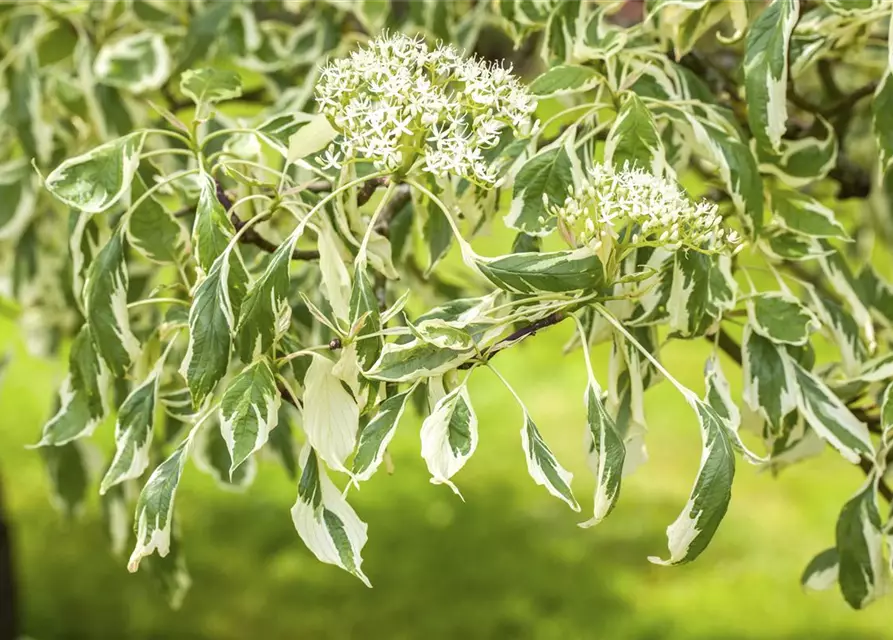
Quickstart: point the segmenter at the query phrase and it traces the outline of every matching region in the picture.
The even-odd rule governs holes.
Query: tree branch
[[[504,339],[499,342],[482,354],[483,361],[486,362],[502,351],[521,341],[529,336],[533,336],[540,330],[557,324],[569,317],[567,313],[558,311],[551,314],[537,321],[531,323],[517,330]],[[458,367],[461,369],[467,369],[474,365],[474,362],[468,362]]]

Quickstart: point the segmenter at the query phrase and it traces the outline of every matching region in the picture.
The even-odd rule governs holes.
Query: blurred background
[[[13,357],[0,389],[0,457],[6,516],[13,545],[22,630],[33,638],[673,638],[890,638],[889,608],[885,600],[862,612],[850,611],[836,592],[803,593],[797,577],[814,554],[831,544],[839,506],[862,482],[861,472],[831,453],[772,477],[740,461],[729,512],[710,548],[693,564],[672,568],[651,565],[646,556],[666,553],[665,529],[686,502],[700,457],[699,433],[693,414],[668,384],[661,384],[647,395],[650,461],[624,483],[620,503],[608,519],[594,529],[579,529],[575,523],[589,517],[593,484],[582,450],[584,369],[578,353],[560,354],[572,327],[559,325],[500,355],[495,363],[525,399],[539,427],[563,464],[575,473],[574,489],[585,511],[576,515],[528,477],[519,442],[520,410],[507,392],[487,370],[474,373],[470,392],[481,423],[479,450],[456,479],[466,501],[464,505],[447,487],[430,485],[419,452],[419,416],[406,414],[392,445],[395,474],[380,472],[350,499],[370,527],[364,567],[375,588],[370,590],[344,571],[318,562],[302,545],[288,515],[297,490],[277,463],[262,461],[256,481],[244,494],[224,493],[190,462],[177,497],[184,548],[194,584],[179,611],[171,611],[145,573],[128,574],[124,558],[111,555],[95,490],[80,517],[69,521],[52,508],[40,453],[24,448],[35,441],[64,373],[64,362],[28,357],[12,322],[0,318],[0,353],[10,349]],[[691,389],[703,390],[702,369],[710,344],[673,342],[661,352],[668,366]],[[111,444],[111,424],[104,424],[93,439],[103,449]],[[595,349],[596,375],[605,380],[607,351]],[[740,377],[728,361],[727,370],[734,386]]]

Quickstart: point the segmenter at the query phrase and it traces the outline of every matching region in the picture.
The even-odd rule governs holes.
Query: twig
[[[540,330],[557,324],[569,317],[568,313],[562,312],[555,312],[537,321],[531,323],[517,330],[482,354],[483,360],[488,361],[500,352],[512,346],[527,337],[534,335]],[[468,369],[476,363],[470,362],[464,364],[459,367],[461,369]]]

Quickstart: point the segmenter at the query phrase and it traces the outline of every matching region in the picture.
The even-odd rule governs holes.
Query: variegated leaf
[[[775,151],[780,151],[780,142],[786,129],[787,109],[788,55],[791,35],[799,17],[799,0],[775,0],[760,14],[751,26],[747,36],[744,61],[744,73],[750,128],[759,144],[764,144]]]
[[[55,197],[67,205],[85,213],[93,214],[105,211],[119,201],[129,188],[135,172],[139,164],[145,133],[136,132],[103,144],[80,156],[65,161],[46,177],[45,186]]]
[[[359,578],[367,587],[371,585],[361,569],[362,561],[361,552],[367,540],[367,525],[360,520],[356,513],[328,477],[311,447],[306,446],[301,456],[302,471],[298,488],[298,499],[290,511],[296,530],[307,547],[322,562],[338,566]]]
[[[573,494],[571,487],[573,474],[562,467],[546,443],[525,407],[524,409],[524,424],[521,429],[521,439],[529,474],[537,484],[546,488],[549,493],[567,503],[575,511],[580,511],[580,507]]]
[[[529,88],[532,93],[540,98],[584,92],[593,88],[605,79],[599,73],[590,67],[578,65],[558,65],[549,69],[532,81]]]
[[[451,479],[464,465],[474,452],[478,441],[477,420],[468,393],[467,386],[463,384],[438,400],[430,414],[423,422],[421,430],[421,454],[427,465],[433,484],[446,484],[458,495],[462,496]]]
[[[662,175],[667,167],[663,145],[653,116],[648,108],[634,92],[627,92],[616,118],[609,131],[605,145],[605,161],[612,164],[618,170],[627,165],[640,167],[656,175]]]
[[[128,570],[134,572],[138,569],[141,559],[156,552],[163,558],[169,553],[171,545],[171,531],[175,496],[180,478],[188,455],[188,440],[186,440],[163,462],[154,470],[143,488],[137,501],[135,521],[136,544],[128,563]]]
[[[518,293],[569,292],[580,290],[592,292],[605,285],[604,270],[600,260],[588,247],[569,251],[517,253],[494,258],[486,258],[475,255],[471,260],[472,266],[476,267],[481,274],[502,290]]]
[[[801,583],[804,588],[814,591],[823,591],[828,589],[838,581],[839,569],[839,562],[838,553],[836,547],[832,547],[824,550],[815,556],[809,563],[805,569],[801,577]]]
[[[715,533],[726,512],[731,496],[731,488],[735,470],[735,463],[733,447],[728,429],[720,415],[710,406],[695,397],[688,397],[689,402],[698,415],[703,442],[703,450],[698,475],[689,500],[679,517],[667,530],[668,543],[670,555],[665,561],[653,556],[648,559],[656,564],[673,565],[686,563],[693,560],[704,551]]]
[[[136,94],[161,88],[171,72],[171,61],[169,52],[161,33],[144,31],[105,43],[99,51],[94,62],[93,71],[98,82],[125,89]]]
[[[382,461],[386,450],[396,431],[397,426],[402,416],[409,398],[417,387],[413,385],[407,390],[389,397],[380,404],[378,411],[360,432],[356,454],[353,460],[351,473],[356,481],[366,481],[376,472]]]
[[[574,148],[574,135],[567,135],[563,141],[559,141],[541,150],[524,164],[516,176],[513,197],[510,209],[504,218],[505,225],[530,235],[538,236],[547,234],[555,228],[556,220],[548,211],[548,207],[561,205],[566,198],[569,186],[577,184],[582,174],[582,170]]]
[[[171,214],[151,193],[131,211],[127,219],[127,235],[130,245],[151,261],[163,263],[172,263],[180,260],[187,242],[185,231]],[[135,203],[145,195],[149,188],[138,172],[134,177],[131,190],[131,200]]]
[[[874,471],[856,494],[844,505],[836,524],[836,546],[838,557],[838,582],[845,600],[855,609],[862,609],[885,592],[890,579],[887,564],[884,558],[884,536],[877,498],[877,477]]]
[[[137,478],[145,471],[149,464],[149,457],[152,440],[159,380],[157,371],[153,371],[148,377],[127,396],[119,409],[115,432],[116,452],[100,486],[100,494],[104,494],[112,487],[127,480]]]
[[[359,422],[359,409],[357,402],[333,370],[337,364],[322,355],[314,354],[304,380],[303,417],[303,425],[307,441],[331,469],[347,472],[344,462],[355,449]]]
[[[91,264],[87,273],[83,292],[86,319],[98,352],[115,375],[122,376],[140,351],[140,343],[131,331],[127,306],[129,277],[124,248],[124,234],[116,230]]]
[[[230,382],[221,399],[220,406],[220,428],[231,457],[230,477],[254,452],[259,450],[267,441],[269,434],[277,425],[280,396],[270,364],[264,357],[249,365]]]
[[[791,357],[785,356],[794,375],[793,381],[800,388],[797,400],[799,409],[810,426],[816,433],[839,451],[844,458],[853,463],[858,463],[862,455],[873,457],[874,449],[866,425],[855,417],[842,401],[813,373],[805,369]]]
[[[781,220],[783,224],[787,229],[806,236],[820,238],[836,238],[849,241],[849,236],[842,226],[836,219],[833,211],[806,194],[788,189],[776,188],[771,191],[771,204],[773,211]]]
[[[385,343],[379,358],[364,375],[368,378],[390,382],[408,382],[443,374],[456,368],[476,355],[475,349],[458,350],[443,348],[417,338],[405,343]]]
[[[750,297],[747,302],[748,319],[754,332],[777,343],[796,345],[806,344],[811,333],[820,327],[819,321],[810,309],[804,306],[788,292],[763,292]]]

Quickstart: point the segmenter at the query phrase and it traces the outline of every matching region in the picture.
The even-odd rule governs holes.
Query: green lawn
[[[177,502],[194,585],[179,613],[169,611],[145,576],[127,574],[124,559],[109,554],[95,496],[80,520],[68,523],[51,508],[39,454],[24,447],[35,441],[63,369],[60,364],[27,358],[10,322],[1,321],[0,352],[10,346],[16,355],[0,390],[0,464],[16,546],[25,632],[35,638],[634,638],[890,638],[887,599],[860,613],[850,611],[836,593],[805,594],[798,584],[799,573],[813,554],[831,543],[837,510],[862,479],[859,472],[829,453],[821,460],[774,478],[740,462],[731,508],[711,547],[694,564],[675,568],[653,566],[645,557],[665,554],[665,529],[685,503],[701,452],[694,415],[667,383],[648,393],[650,461],[624,483],[620,505],[604,523],[586,531],[575,526],[591,507],[592,482],[582,453],[584,372],[578,353],[564,358],[559,352],[571,329],[569,323],[544,332],[494,361],[516,387],[557,455],[576,476],[575,489],[585,513],[575,514],[528,478],[519,441],[520,413],[512,398],[489,371],[475,371],[470,387],[482,432],[478,452],[456,479],[466,499],[464,504],[445,487],[429,485],[418,451],[418,417],[406,416],[392,448],[397,473],[377,475],[350,499],[371,529],[363,566],[375,586],[371,591],[346,573],[315,561],[294,532],[288,512],[297,490],[277,465],[265,460],[254,485],[244,494],[225,493],[189,464]],[[670,344],[662,357],[683,382],[698,390],[707,342]],[[605,380],[606,351],[595,350],[596,375]],[[97,439],[108,445],[110,426]],[[741,376],[727,363],[732,381]]]

